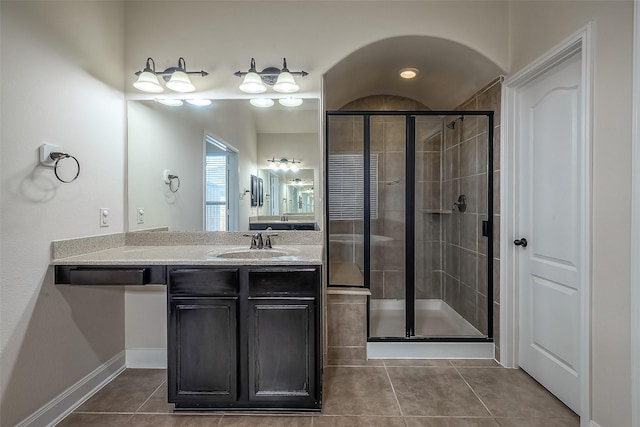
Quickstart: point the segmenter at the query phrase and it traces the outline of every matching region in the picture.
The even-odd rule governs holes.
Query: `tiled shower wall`
[[[467,211],[463,213],[453,210],[451,214],[442,216],[444,267],[444,300],[467,320],[483,333],[487,333],[488,286],[487,273],[487,238],[482,236],[482,221],[487,219],[487,175],[492,172],[494,178],[493,207],[494,211],[493,260],[493,330],[496,346],[499,353],[499,260],[500,252],[499,241],[500,213],[500,122],[501,82],[498,78],[455,110],[494,110],[494,138],[493,142],[494,160],[493,171],[487,171],[487,118],[480,116],[467,116],[457,121],[454,129],[444,128],[443,187],[443,207],[451,206],[461,193],[468,197]],[[445,120],[449,123],[457,117],[449,117]]]

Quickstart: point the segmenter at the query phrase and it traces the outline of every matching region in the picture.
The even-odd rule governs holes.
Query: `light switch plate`
[[[100,208],[100,227],[108,227],[109,225],[109,209],[107,208]]]

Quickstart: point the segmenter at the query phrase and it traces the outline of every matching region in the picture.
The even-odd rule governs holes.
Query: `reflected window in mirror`
[[[205,139],[206,151],[205,174],[205,231],[222,231],[237,230],[238,207],[233,189],[237,188],[238,177],[237,154],[232,148],[210,136],[206,134]]]

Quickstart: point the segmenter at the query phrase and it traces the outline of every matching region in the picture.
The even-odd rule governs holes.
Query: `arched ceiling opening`
[[[422,36],[402,36],[382,40],[368,45],[352,53],[330,69],[325,75],[325,103],[327,110],[338,109],[349,102],[370,95],[393,95],[411,98],[424,104],[433,110],[442,110],[453,109],[504,72],[500,67],[476,51],[462,44],[441,38]],[[399,76],[399,70],[406,67],[416,68],[420,71],[415,79],[404,79]]]

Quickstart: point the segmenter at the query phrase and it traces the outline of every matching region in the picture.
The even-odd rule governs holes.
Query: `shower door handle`
[[[518,239],[514,240],[514,245],[518,246],[522,246],[524,249],[528,244],[526,238],[520,238],[522,239]]]

